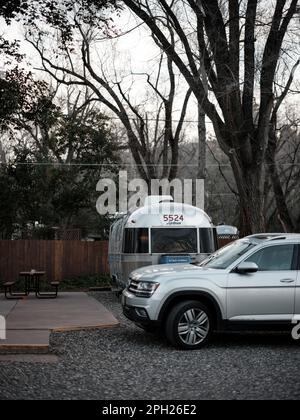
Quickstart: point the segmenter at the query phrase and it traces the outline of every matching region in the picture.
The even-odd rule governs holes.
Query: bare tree
[[[299,231],[300,212],[299,211],[299,191],[300,161],[300,144],[299,121],[290,116],[288,121],[287,117],[285,123],[282,127],[278,126],[278,130],[276,133],[277,149],[276,147],[276,173],[281,184],[280,199],[284,202],[290,222],[294,231]],[[278,210],[278,198],[275,193],[276,206],[274,212],[281,224],[289,230],[289,226],[284,218]]]
[[[240,1],[234,0],[221,2],[217,0],[189,0],[185,2],[161,0],[124,0],[125,4],[145,23],[183,75],[206,114],[212,122],[221,149],[229,157],[236,182],[240,199],[243,233],[250,233],[265,230],[264,199],[264,189],[266,173],[266,156],[269,139],[269,126],[274,105],[274,79],[281,60],[285,40],[297,8],[297,0],[276,0],[274,7],[262,9],[266,4],[257,0]],[[196,51],[181,18],[183,9],[188,9],[189,19],[196,21],[198,42]],[[203,58],[212,96],[207,93],[199,72],[199,55]],[[162,19],[168,19],[176,36],[176,46],[171,43],[169,35],[161,24]],[[259,109],[256,122],[253,105],[256,92],[260,94]],[[255,83],[257,67],[260,69],[259,83]],[[257,37],[262,27],[263,33],[258,42]]]
[[[129,149],[133,157],[141,177],[148,182],[154,178],[165,178],[172,179],[176,178],[178,162],[178,145],[184,130],[184,123],[190,98],[192,94],[192,89],[188,87],[182,96],[178,120],[174,121],[175,109],[178,105],[179,97],[177,78],[171,58],[162,53],[155,69],[150,72],[141,74],[133,73],[129,70],[129,78],[143,78],[145,87],[151,93],[148,99],[155,103],[156,107],[150,111],[140,103],[141,99],[132,91],[125,77],[119,74],[115,68],[111,69],[109,73],[105,71],[103,62],[95,62],[95,51],[93,47],[97,34],[94,28],[80,22],[80,16],[74,11],[73,19],[76,38],[80,37],[80,60],[78,60],[78,54],[74,53],[74,44],[63,43],[57,61],[45,46],[47,42],[41,33],[36,37],[31,34],[27,36],[27,39],[39,53],[44,70],[54,79],[61,84],[68,86],[87,87],[92,94],[88,100],[99,102],[108,108],[122,123],[126,131]],[[164,74],[167,74],[167,81],[161,82]]]
[[[293,232],[296,227],[289,209],[284,191],[284,187],[281,180],[276,160],[278,149],[278,136],[280,140],[282,130],[278,130],[278,112],[290,89],[293,82],[295,73],[300,63],[299,59],[294,66],[286,84],[277,98],[276,98],[271,116],[269,134],[269,141],[266,155],[266,159],[276,202],[276,210],[278,214],[278,218],[284,230],[288,232]]]

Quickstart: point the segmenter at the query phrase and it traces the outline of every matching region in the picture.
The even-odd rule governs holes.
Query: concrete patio
[[[0,353],[47,353],[49,350],[49,340],[51,331],[58,332],[80,330],[109,328],[118,326],[120,324],[113,315],[100,303],[92,297],[84,293],[59,293],[58,299],[43,300],[39,300],[32,295],[21,300],[6,300],[2,294],[0,298],[0,315],[5,317],[6,321],[6,340],[0,340]]]

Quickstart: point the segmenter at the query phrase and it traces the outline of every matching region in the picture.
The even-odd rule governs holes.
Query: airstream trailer
[[[140,267],[165,263],[176,263],[199,262],[217,249],[217,239],[216,230],[209,216],[202,210],[187,204],[173,203],[171,197],[147,197],[144,207],[119,215],[111,227],[109,245],[109,261],[112,284],[114,289],[125,289],[131,272]]]

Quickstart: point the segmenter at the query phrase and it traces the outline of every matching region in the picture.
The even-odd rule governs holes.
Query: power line
[[[172,120],[164,119],[148,118],[144,118],[144,121],[149,122],[170,122],[177,123],[181,122],[180,120],[170,119]],[[183,123],[193,123],[198,124],[199,122],[200,121],[194,120],[188,120],[184,119]],[[120,121],[120,118],[118,117],[108,116],[107,119]],[[137,121],[138,119],[139,118],[129,117],[127,118],[132,121]],[[207,121],[204,123],[209,124],[214,124],[210,121]]]
[[[181,122],[180,120],[172,119],[171,120],[167,119],[146,118],[145,118],[144,117],[144,121],[149,122],[170,122],[177,123]],[[104,120],[106,119],[111,120],[115,120],[120,121],[120,119],[119,117],[109,116],[104,116]],[[184,123],[193,123],[197,124],[200,122],[197,120],[188,120],[184,119],[183,122]],[[300,127],[300,123],[294,123],[290,125],[288,124],[287,123],[286,127],[292,127],[290,128],[296,127]],[[132,117],[128,117],[129,120],[132,121],[136,121],[138,120],[137,116],[136,118]],[[205,121],[205,125],[206,124],[214,125],[212,121]]]
[[[72,167],[93,167],[97,168],[102,167],[118,167],[121,171],[123,167],[137,168],[140,167],[144,168],[149,167],[157,167],[161,168],[166,167],[177,167],[180,169],[181,166],[185,167],[198,168],[198,164],[186,164],[182,163],[178,164],[138,164],[132,163],[112,164],[114,163],[108,164],[86,163],[70,163],[48,162],[16,162],[10,163],[0,162],[0,165],[7,166],[49,166]],[[214,167],[218,168],[221,167],[227,167],[231,168],[231,164],[208,164],[205,168]],[[276,164],[280,167],[300,167],[300,163],[290,163],[280,164]],[[274,166],[271,164],[265,164],[265,166]]]
[[[20,165],[21,166],[53,166],[78,167],[76,166],[83,167],[119,167],[121,171],[123,167],[128,167],[132,168],[141,167],[169,167],[173,166],[176,167],[181,166],[176,164],[144,164],[146,165],[132,163],[124,164],[126,163],[118,164],[101,164],[93,163],[95,164],[89,163],[67,163],[45,162],[15,162],[11,164],[11,165],[16,166]],[[231,167],[231,165],[229,164],[220,165],[216,164],[211,164],[206,167],[217,167],[222,166]],[[183,164],[184,167],[198,167],[198,164]],[[10,165],[10,163],[0,162],[1,165]]]

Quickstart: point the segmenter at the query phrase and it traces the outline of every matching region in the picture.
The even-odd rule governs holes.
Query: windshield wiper
[[[215,257],[216,259],[218,255],[211,255],[211,256],[204,260],[204,261],[196,263],[196,265],[201,266],[199,267],[204,266],[215,259]]]

